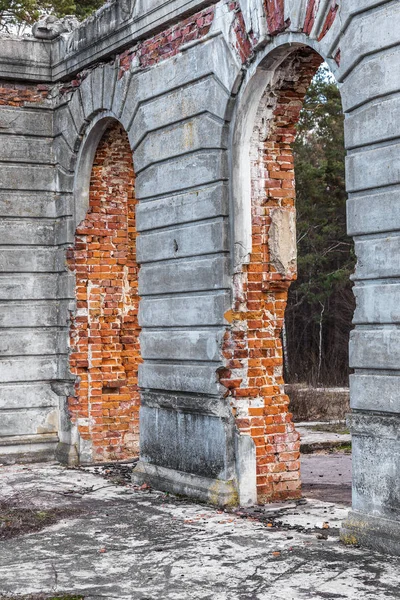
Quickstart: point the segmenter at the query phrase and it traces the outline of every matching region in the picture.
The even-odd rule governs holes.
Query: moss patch
[[[74,516],[80,511],[70,508],[42,510],[23,508],[16,506],[6,502],[0,502],[0,539],[8,539],[28,533],[36,532],[57,522],[62,519]],[[69,600],[69,598],[65,597],[65,600]]]

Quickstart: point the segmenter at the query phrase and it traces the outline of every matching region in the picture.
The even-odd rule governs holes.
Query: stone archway
[[[72,374],[77,377],[74,396],[69,398],[69,406],[73,422],[77,427],[80,439],[80,461],[125,460],[139,455],[139,413],[138,368],[140,361],[138,310],[139,305],[138,286],[138,266],[136,262],[135,177],[131,150],[127,134],[119,122],[109,119],[102,126],[102,136],[95,151],[88,190],[88,208],[85,218],[77,227],[74,247],[68,251],[68,265],[76,279],[76,310],[71,319],[70,340],[70,366]]]
[[[296,135],[296,125],[308,86],[322,61],[322,57],[310,47],[300,45],[275,52],[275,68],[267,81],[260,79],[257,106],[248,111],[247,144],[242,136],[242,161],[233,165],[244,176],[248,175],[248,191],[251,198],[250,217],[251,236],[248,255],[236,264],[233,288],[233,308],[227,316],[231,324],[226,334],[223,348],[226,368],[221,374],[221,382],[227,389],[238,432],[238,471],[241,503],[299,498],[301,494],[300,467],[300,442],[289,411],[289,398],[284,392],[282,343],[281,338],[288,292],[291,283],[296,277],[297,266],[294,163],[292,148]],[[252,449],[249,439],[255,444]]]

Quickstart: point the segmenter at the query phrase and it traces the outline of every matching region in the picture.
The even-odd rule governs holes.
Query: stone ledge
[[[400,554],[400,522],[380,517],[369,515],[354,510],[349,513],[347,520],[343,523],[340,535],[342,542],[348,545],[359,545],[366,546],[377,551],[399,556]]]
[[[145,483],[158,490],[165,491],[194,498],[199,501],[219,506],[235,506],[239,504],[237,491],[233,481],[226,481],[201,477],[195,475],[157,466],[146,462],[140,461],[134,471],[132,477],[133,482],[140,485]]]
[[[42,434],[22,436],[0,437],[0,464],[13,464],[17,463],[21,464],[28,463],[47,462],[55,460],[55,452],[59,439],[57,433],[51,433],[47,434]]]

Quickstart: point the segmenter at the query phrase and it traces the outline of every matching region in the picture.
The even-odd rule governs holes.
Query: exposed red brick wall
[[[135,45],[116,57],[116,61],[119,67],[119,79],[121,79],[130,68],[132,63],[136,62],[139,68],[146,68],[152,66],[178,54],[182,46],[188,42],[200,39],[209,33],[214,18],[215,10],[215,6],[211,6],[195,14],[164,30],[151,38],[144,40]],[[61,95],[71,92],[80,86],[83,81],[95,66],[79,73],[71,80],[65,83],[60,90]]]
[[[308,35],[310,34],[315,22],[315,18],[317,13],[320,2],[320,0],[308,0],[308,1],[305,19],[303,27],[303,31]],[[332,0],[331,6],[330,6],[318,37],[318,41],[322,40],[330,29],[334,22],[339,8],[337,0]]]
[[[252,250],[250,261],[236,277],[234,307],[226,316],[232,325],[225,335],[224,350],[226,369],[220,372],[220,381],[227,388],[239,433],[252,436],[256,445],[258,498],[260,502],[300,497],[300,442],[289,412],[289,399],[283,392],[283,362],[281,336],[289,286],[296,276],[295,267],[284,273],[277,272],[271,261],[269,238],[272,210],[294,211],[295,191],[292,145],[296,134],[295,128],[307,88],[322,59],[309,48],[294,53],[282,64],[276,87],[266,90],[257,118],[260,124],[253,137],[252,162]],[[272,111],[272,116],[266,126],[267,111]]]
[[[332,26],[335,20],[338,10],[339,6],[338,6],[337,2],[333,2],[331,7],[329,10],[324,23],[321,31],[318,37],[318,41],[321,41],[325,36]]]
[[[270,35],[276,35],[281,32],[285,30],[289,24],[285,22],[284,15],[284,0],[264,0],[268,29]]]
[[[240,59],[243,64],[253,55],[253,46],[257,42],[254,38],[254,34],[250,33],[252,35],[252,39],[250,39],[247,33],[244,18],[239,4],[237,0],[232,0],[228,5],[229,10],[235,13],[235,18],[232,26],[236,37],[236,42],[235,47]]]
[[[49,86],[40,84],[38,85],[31,85],[0,82],[0,105],[20,107],[28,103],[41,103],[45,101],[49,94],[50,89]]]
[[[125,52],[119,57],[120,65],[120,77],[128,70],[133,60],[137,60],[140,67],[148,67],[158,63],[177,54],[183,45],[191,41],[199,39],[207,35],[209,31],[214,18],[215,7],[211,6],[183,20],[153,37],[140,43],[138,46]]]
[[[138,266],[136,262],[136,244],[134,172],[131,152],[127,134],[118,123],[106,130],[96,152],[90,184],[89,210],[85,219],[77,228],[74,247],[68,252],[68,266],[76,274],[76,313],[72,318],[70,334],[70,371],[77,376],[75,396],[68,399],[72,420],[77,423],[81,437],[92,444],[94,461],[127,459],[138,455],[139,412],[138,367],[140,361],[138,310]]]
[[[306,34],[310,34],[311,31],[314,24],[315,20],[316,11],[318,6],[319,0],[308,0],[307,8],[306,13],[303,29],[303,30]]]

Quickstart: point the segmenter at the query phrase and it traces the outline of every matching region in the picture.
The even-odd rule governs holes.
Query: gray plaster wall
[[[76,225],[86,216],[91,161],[104,128],[111,118],[121,121],[129,135],[136,173],[137,216],[143,362],[139,376],[142,398],[142,461],[139,478],[216,501],[234,500],[235,488],[249,501],[254,500],[255,457],[251,446],[236,438],[233,420],[217,379],[221,364],[221,341],[227,324],[223,316],[232,303],[232,275],[250,255],[251,227],[249,141],[258,104],[282,57],[295,45],[309,44],[327,61],[339,82],[346,119],[348,230],[355,238],[358,263],[354,278],[357,307],[351,345],[353,427],[354,458],[354,520],[368,530],[368,517],[400,519],[398,497],[387,493],[400,467],[393,456],[399,456],[398,437],[393,433],[400,418],[399,316],[400,148],[399,110],[400,104],[400,12],[398,3],[388,0],[343,0],[332,28],[318,41],[331,2],[324,0],[315,4],[315,22],[309,37],[301,31],[308,2],[285,0],[286,30],[275,36],[269,33],[261,0],[240,0],[246,29],[258,39],[245,65],[239,60],[233,14],[225,0],[165,0],[111,3],[75,31],[52,42],[8,39],[0,51],[0,78],[54,83],[54,93],[48,107],[0,108],[0,352],[1,405],[3,453],[7,452],[6,436],[38,436],[54,445],[57,435],[67,454],[73,446],[83,460],[91,460],[90,445],[81,444],[64,411],[71,382],[68,367],[68,315],[74,308],[74,278],[65,268],[65,248],[73,242]],[[149,68],[140,68],[137,62],[120,78],[117,53],[210,4],[215,4],[215,20],[207,37],[182,46],[178,54]],[[58,88],[86,67],[88,72],[80,84],[61,96]],[[390,440],[384,449],[382,439]]]
[[[0,462],[12,462],[16,460],[53,460],[58,437],[59,423],[59,397],[52,387],[53,381],[57,380],[59,361],[64,360],[67,354],[66,340],[62,330],[66,323],[61,314],[66,303],[59,297],[58,274],[65,262],[64,251],[57,240],[63,213],[58,211],[55,174],[55,159],[53,149],[53,112],[51,102],[22,108],[0,106]]]
[[[348,232],[354,236],[358,262],[354,278],[357,306],[354,318],[355,327],[350,340],[350,366],[354,368],[354,374],[351,378],[351,405],[354,413],[349,421],[353,440],[353,511],[344,529],[344,538],[351,536],[378,549],[397,551],[399,542],[393,539],[391,544],[379,531],[390,530],[388,519],[399,521],[400,507],[398,487],[400,445],[397,433],[400,425],[400,389],[398,385],[400,370],[398,347],[400,338],[398,304],[399,251],[398,246],[400,219],[398,215],[400,174],[399,129],[400,76],[399,65],[400,38],[396,24],[400,24],[400,13],[398,3],[366,1],[352,17],[350,3],[347,9],[349,19],[343,42],[348,44],[353,56],[348,55],[342,64],[342,96],[346,113],[347,187],[349,192],[348,211]],[[381,520],[378,528],[374,519]]]

